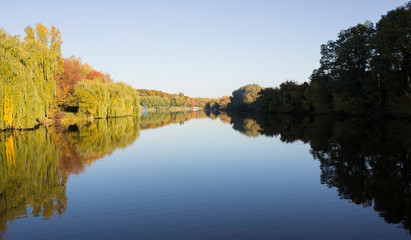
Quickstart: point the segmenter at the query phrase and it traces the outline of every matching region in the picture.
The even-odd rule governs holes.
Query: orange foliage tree
[[[86,74],[85,78],[89,80],[93,80],[97,78],[100,79],[103,83],[107,82],[105,81],[105,77],[104,73],[101,72],[93,69],[94,70],[92,70]]]
[[[67,102],[69,98],[74,91],[74,86],[81,81],[83,77],[82,70],[82,65],[80,60],[73,56],[70,58],[63,58],[64,64],[64,72],[55,76],[56,84],[56,95],[54,101],[54,105],[63,108],[67,107],[68,103]]]

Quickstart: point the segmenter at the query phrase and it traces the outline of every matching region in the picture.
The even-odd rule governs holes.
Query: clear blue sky
[[[115,1],[97,0],[46,1],[42,0],[0,0],[0,26],[11,34],[24,35],[25,26],[41,22],[49,27],[53,24],[61,30],[63,39],[62,52],[65,57],[75,55],[98,70],[110,73],[115,80],[125,82],[136,88],[156,89],[174,93],[182,92],[188,96],[216,97],[230,95],[232,91],[248,83],[257,83],[264,87],[276,86],[287,80],[302,82],[307,81],[313,70],[319,66],[320,45],[330,40],[335,40],[339,31],[367,20],[377,23],[381,15],[407,2],[398,0],[347,0],[343,1],[321,0],[296,0],[292,1],[262,0],[208,0],[160,1],[156,0],[134,1],[119,0]]]

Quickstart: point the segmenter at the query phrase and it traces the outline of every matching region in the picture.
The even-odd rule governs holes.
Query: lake
[[[96,121],[82,125],[73,125],[66,128],[40,128],[34,131],[0,132],[0,239],[365,239],[411,239],[411,126],[407,121],[395,120],[376,122],[359,119],[336,119],[326,116],[298,118],[287,116],[271,116],[214,114],[200,111],[179,113],[150,113],[140,118],[129,117]]]

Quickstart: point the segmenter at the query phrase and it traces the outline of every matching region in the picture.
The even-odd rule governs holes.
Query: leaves
[[[135,115],[140,113],[140,101],[137,93],[133,88],[126,84],[122,83],[104,83],[101,81],[92,81],[84,80],[74,86],[74,91],[72,95],[72,100],[71,107],[78,107],[78,113],[92,116],[95,118],[101,118],[125,116]]]
[[[0,36],[0,129],[5,129],[9,128],[20,129],[33,128],[45,119],[55,93],[55,82],[53,79],[55,74],[61,71],[61,53],[60,49],[61,43],[61,38],[59,30],[53,26],[51,30],[41,24],[36,24],[35,29],[29,26],[25,29],[26,35],[23,41],[17,36],[12,36],[1,29]]]
[[[254,106],[253,105],[257,98],[259,93],[262,88],[257,84],[249,84],[244,86],[243,86],[238,89],[234,91],[233,90],[232,96],[230,99],[230,105],[229,103],[227,107],[233,109],[241,109],[246,110],[246,109],[250,110],[254,108]]]
[[[309,85],[301,88],[302,92],[287,82],[280,85],[278,89],[266,89],[261,91],[257,104],[262,110],[270,112],[277,112],[296,113],[301,112],[301,104],[306,111],[313,112],[317,114],[329,114],[334,113],[352,115],[374,116],[391,115],[404,117],[410,115],[411,76],[411,2],[406,5],[389,12],[381,18],[376,27],[369,21],[341,31],[336,41],[329,41],[321,46],[321,52],[320,67],[312,72]],[[232,93],[234,100],[245,94],[244,90],[240,89]]]

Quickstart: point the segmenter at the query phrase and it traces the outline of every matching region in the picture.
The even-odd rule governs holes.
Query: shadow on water
[[[310,152],[316,160],[320,161],[321,177],[321,183],[326,185],[330,188],[337,188],[340,199],[347,199],[351,202],[368,207],[373,207],[387,223],[398,224],[411,234],[411,124],[405,120],[370,122],[360,118],[334,119],[330,116],[323,116],[299,118],[287,115],[230,114],[222,113],[219,117],[223,122],[232,124],[234,129],[250,137],[254,137],[262,135],[271,137],[276,136],[283,142],[291,143],[297,141],[309,143],[311,147]]]

